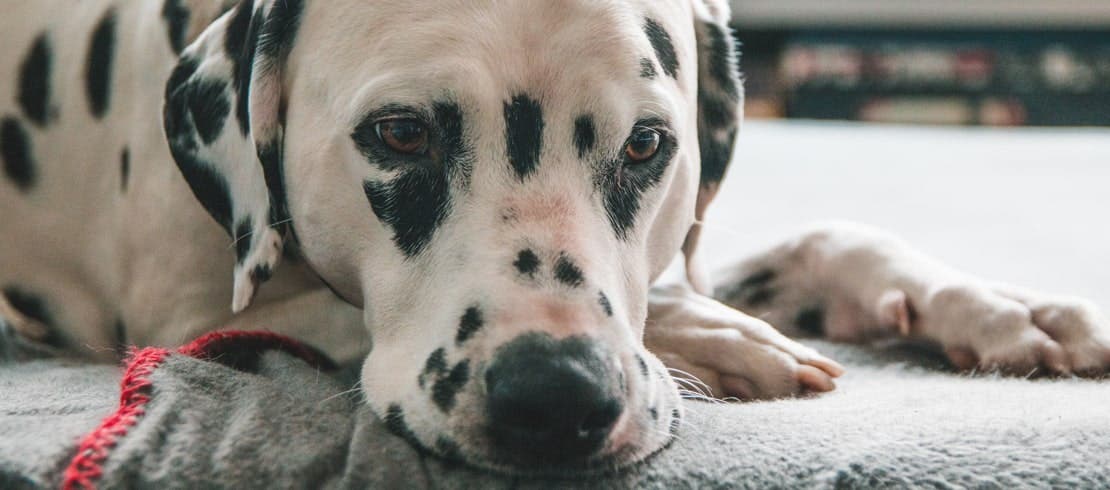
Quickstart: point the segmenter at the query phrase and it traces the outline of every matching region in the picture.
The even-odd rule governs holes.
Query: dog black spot
[[[649,413],[652,419],[657,421],[659,417],[659,412],[657,408],[655,407],[650,407],[649,409]]]
[[[161,16],[166,24],[168,40],[175,54],[180,54],[185,46],[188,23],[190,14],[182,0],[165,0],[161,12]]]
[[[126,192],[128,186],[130,173],[130,155],[129,148],[124,147],[120,155],[120,165],[121,187],[121,192]]]
[[[98,119],[103,118],[109,109],[111,93],[112,69],[116,39],[116,13],[114,9],[109,9],[100,20],[91,35],[90,44],[86,60],[85,75],[86,89],[90,110],[93,116]]]
[[[748,295],[744,301],[748,306],[755,307],[764,306],[772,302],[777,295],[777,291],[771,288],[758,288]]]
[[[366,136],[381,113],[368,115],[351,135],[358,147],[374,165],[391,170],[402,170],[402,174],[390,181],[364,181],[364,191],[375,213],[382,222],[392,228],[394,243],[409,257],[419,254],[429,242],[451,209],[450,182],[457,182],[463,187],[468,180],[472,163],[472,152],[463,139],[465,127],[462,111],[454,102],[440,101],[433,104],[435,150],[417,160],[409,160],[399,163],[396,155],[381,151],[373,140]]]
[[[664,73],[673,78],[677,78],[677,72],[679,65],[676,52],[671,37],[663,27],[654,20],[649,18],[645,20],[644,30],[656,54]]]
[[[435,445],[436,451],[440,457],[449,462],[462,462],[462,456],[460,447],[456,442],[445,436],[438,437]]]
[[[286,228],[290,218],[288,208],[284,177],[284,166],[283,151],[280,140],[262,141],[257,146],[257,154],[262,165],[264,178],[269,191],[270,205],[270,221],[269,226],[281,233]]]
[[[598,301],[604,312],[608,317],[612,317],[614,312],[610,300],[604,292],[599,292]]]
[[[219,80],[202,78],[193,80],[184,86],[175,96],[182,97],[189,109],[193,124],[202,141],[207,145],[213,143],[219,136],[225,124],[230,108],[230,102],[227,95],[227,87],[225,83]]]
[[[482,312],[476,305],[468,308],[461,317],[456,339],[456,344],[461,345],[471,338],[475,333],[483,327],[484,321]]]
[[[35,321],[47,328],[46,335],[40,341],[44,344],[62,349],[67,342],[59,330],[59,326],[46,300],[40,295],[15,286],[7,286],[1,291],[11,307],[28,319]]]
[[[259,56],[263,58],[263,69],[273,69],[279,61],[284,59],[291,48],[296,36],[304,6],[304,0],[281,0],[273,4],[262,28],[262,32],[258,39],[257,51]]]
[[[572,287],[579,287],[584,281],[583,273],[580,268],[566,255],[560,255],[556,262],[554,269],[555,278],[562,283]]]
[[[127,327],[122,319],[117,319],[114,326],[115,334],[115,350],[121,357],[125,354],[129,344],[127,333]]]
[[[681,426],[681,418],[682,414],[678,408],[673,409],[671,414],[672,416],[669,430],[672,435],[676,435],[679,430]]]
[[[645,378],[649,378],[650,372],[649,367],[645,359],[641,355],[637,353],[635,356],[640,370],[641,375]]]
[[[762,269],[755,272],[741,281],[738,286],[742,289],[761,286],[765,286],[777,277],[777,273],[773,270],[769,269]]]
[[[416,167],[406,172],[389,182],[364,181],[364,191],[375,214],[384,223],[392,228],[394,233],[393,242],[408,258],[417,255],[427,246],[449,209],[448,188],[446,177],[436,170]]]
[[[524,249],[519,252],[517,258],[513,264],[520,274],[532,277],[538,269],[540,262],[539,257],[530,249]]]
[[[522,180],[535,171],[538,163],[542,148],[544,124],[540,103],[524,94],[518,94],[513,97],[511,101],[504,104],[504,116],[506,124],[507,150],[510,162],[516,173]]]
[[[699,148],[701,159],[701,170],[700,181],[703,186],[721,181],[726,173],[733,152],[738,116],[738,101],[727,102],[706,91],[704,86],[699,86]],[[724,135],[720,134],[722,129],[727,129]]]
[[[795,318],[795,324],[799,329],[808,334],[816,336],[821,336],[824,332],[825,313],[823,309],[819,307],[807,307],[799,311]]]
[[[626,161],[623,155],[617,159],[601,164],[602,172],[596,182],[603,194],[606,213],[617,236],[623,240],[628,238],[628,231],[634,227],[641,204],[641,199],[644,193],[658,184],[662,179],[670,162],[677,150],[677,143],[671,135],[665,133],[663,143],[656,155],[646,162],[633,163]],[[636,125],[648,127],[662,124],[661,121],[641,121]]]
[[[596,130],[592,116],[588,115],[582,115],[575,120],[574,143],[578,153],[579,158],[583,158],[593,151],[596,145]]]
[[[50,96],[51,82],[50,78],[53,58],[51,47],[46,32],[38,36],[23,60],[20,69],[19,89],[17,100],[27,118],[42,128],[51,120]]]
[[[3,160],[4,171],[9,180],[22,191],[27,192],[35,185],[37,177],[35,166],[32,155],[32,149],[30,136],[21,123],[13,117],[6,117],[0,124],[0,154]]]
[[[258,284],[268,281],[272,276],[273,271],[271,266],[268,264],[258,264],[250,271],[250,279],[257,289]]]
[[[226,180],[207,163],[195,157],[191,151],[177,151],[172,144],[171,150],[177,163],[184,177],[197,198],[209,213],[231,235],[231,200]]]
[[[470,376],[469,365],[469,361],[465,360],[455,365],[447,375],[439,378],[432,387],[432,398],[435,403],[442,411],[447,412],[453,408],[458,393],[468,381]]]
[[[236,116],[242,135],[246,137],[250,132],[249,109],[249,89],[255,54],[259,33],[264,20],[259,17],[253,17],[254,0],[243,0],[238,6],[227,28],[225,36],[225,50],[233,65],[232,70],[233,81],[237,95]]]
[[[657,72],[654,63],[651,59],[645,57],[640,59],[640,77],[647,79],[655,79],[657,76]]]
[[[252,239],[252,232],[253,224],[250,216],[242,218],[235,227],[233,239],[235,244],[237,263],[244,263],[250,251]]]
[[[398,403],[393,403],[388,406],[383,422],[386,428],[392,433],[419,447],[420,447],[419,441],[415,434],[407,424],[402,407]]]
[[[209,213],[224,229],[228,234],[232,236],[232,205],[227,182],[214,168],[212,164],[197,155],[196,127],[194,126],[189,96],[193,95],[193,89],[190,79],[197,70],[198,64],[195,59],[183,57],[167,81],[163,119],[164,128],[172,155],[180,170],[194,194]]]
[[[735,101],[739,96],[739,71],[735,54],[736,51],[732,36],[723,27],[716,24],[705,23],[705,31],[709,38],[709,50],[708,67],[709,73],[722,91]]]
[[[421,388],[425,387],[428,379],[436,379],[443,376],[447,372],[446,350],[443,348],[439,348],[430,355],[426,361],[425,366],[418,378],[418,384]]]
[[[461,450],[458,444],[445,436],[440,436],[436,442],[436,451],[438,454],[445,462],[454,464],[459,463],[464,461],[462,455]]]

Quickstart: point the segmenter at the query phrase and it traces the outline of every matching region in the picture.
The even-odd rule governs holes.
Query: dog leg
[[[652,289],[649,298],[649,311],[644,340],[646,347],[666,365],[681,388],[694,394],[716,398],[733,397],[743,400],[780,398],[808,392],[825,392],[835,388],[832,379],[843,373],[843,368],[837,363],[786,337],[762,320],[754,318],[693,291],[684,284]]]
[[[1061,298],[992,283],[955,270],[917,252],[903,242],[876,229],[857,224],[841,223],[818,227],[732,268],[717,286],[715,296],[790,333],[820,335],[835,341],[860,341],[875,337],[896,336],[933,343],[944,350],[953,364],[962,369],[978,368],[1022,375],[1037,373],[1100,375],[1110,370],[1110,321],[1089,302],[1072,298]]]

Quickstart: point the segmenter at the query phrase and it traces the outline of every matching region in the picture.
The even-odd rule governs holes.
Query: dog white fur
[[[876,230],[849,224],[823,225],[737,266],[717,282],[716,301],[694,261],[699,219],[718,188],[701,166],[707,144],[731,144],[739,118],[740,97],[720,84],[712,56],[733,57],[711,44],[730,18],[726,1],[420,1],[402,2],[308,1],[282,25],[281,11],[302,2],[262,0],[242,8],[225,1],[34,0],[11,5],[0,27],[3,44],[0,111],[7,178],[0,178],[0,316],[34,347],[104,360],[115,359],[118,344],[174,345],[219,328],[268,329],[304,338],[343,360],[367,354],[361,384],[374,411],[402,427],[412,442],[480,466],[512,469],[488,437],[483,374],[501,346],[530,331],[558,339],[583,336],[605,346],[626,387],[621,416],[591,464],[624,465],[663,448],[680,416],[679,392],[667,370],[698,378],[713,395],[757,399],[831,390],[842,367],[775,330],[817,326],[831,340],[854,341],[883,334],[935,342],[961,369],[979,366],[1016,372],[1102,375],[1110,366],[1110,322],[1089,303],[995,284],[951,270]],[[460,117],[458,167],[445,164],[447,204],[397,192],[408,168],[377,164],[350,138],[370,112],[393,106],[424,107],[433,120]],[[660,177],[637,196],[631,218],[620,221],[593,162],[611,161],[636,123],[646,117],[666,121],[676,151]],[[516,166],[508,114],[526,114],[532,102],[543,109],[534,169]],[[680,248],[686,251],[691,287],[649,288]],[[254,57],[243,62],[228,54],[229,37],[247,34],[236,25],[257,24],[264,49],[242,40]],[[43,61],[35,40],[46,38],[46,101],[26,88]],[[196,169],[204,169],[226,185],[229,203],[214,203]],[[645,34],[645,18],[665,32],[675,67],[657,38]],[[592,115],[591,146],[577,140],[581,115]],[[530,274],[517,264],[526,249],[538,262]],[[105,80],[96,63],[107,63],[107,97],[94,85]],[[110,29],[111,57],[97,57]],[[206,129],[206,118],[223,111],[223,122]],[[284,249],[294,258],[278,268]],[[234,115],[242,103],[250,120]],[[460,322],[479,330],[462,335]],[[698,106],[722,100],[727,107]],[[403,221],[419,214],[419,226]]]

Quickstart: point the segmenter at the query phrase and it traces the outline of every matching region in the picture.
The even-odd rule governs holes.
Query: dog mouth
[[[648,444],[626,443],[622,445],[610,443],[610,448],[588,456],[553,453],[513,453],[496,449],[484,451],[465,448],[442,437],[431,445],[425,443],[410,432],[394,432],[424,456],[434,458],[453,466],[462,467],[482,473],[508,477],[520,477],[576,479],[618,475],[648,463],[671,446],[677,438],[677,430],[681,423],[681,411],[677,409],[671,411],[673,419],[667,422],[669,429],[665,436]]]

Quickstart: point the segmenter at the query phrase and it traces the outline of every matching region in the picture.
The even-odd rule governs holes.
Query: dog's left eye
[[[628,159],[632,162],[642,162],[651,159],[658,151],[661,144],[662,138],[659,132],[653,129],[640,127],[635,129],[632,134],[626,142],[625,153]]]
[[[393,119],[376,122],[375,129],[378,138],[392,150],[402,154],[411,155],[422,154],[426,152],[428,147],[428,132],[425,126],[415,119]]]

